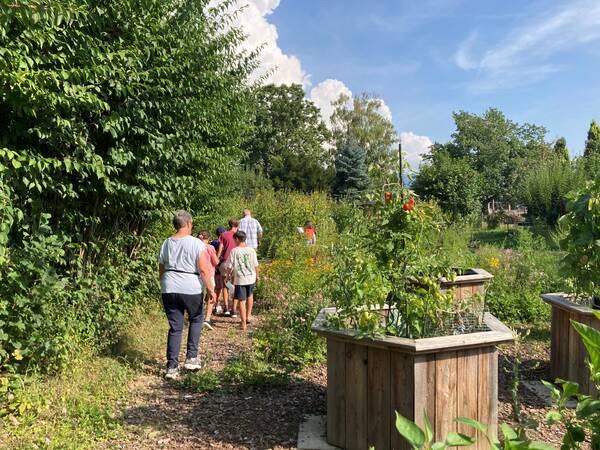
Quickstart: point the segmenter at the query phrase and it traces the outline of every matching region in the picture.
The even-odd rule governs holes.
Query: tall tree
[[[365,153],[368,172],[374,183],[381,184],[392,181],[396,181],[397,173],[397,155],[392,145],[398,140],[393,124],[382,113],[382,100],[365,93],[352,99],[344,94],[333,103],[334,111],[331,117],[331,124],[334,148],[340,149],[349,139],[354,141]]]
[[[209,8],[208,0],[196,2],[161,0],[146,2],[123,0],[100,2],[61,0],[17,1],[0,4],[0,146],[2,159],[11,169],[2,175],[14,194],[14,201],[33,222],[44,213],[51,214],[51,225],[60,226],[62,232],[86,243],[108,238],[123,228],[135,235],[141,233],[150,218],[176,207],[208,205],[223,170],[241,158],[240,144],[251,126],[249,75],[255,65],[255,53],[241,56],[242,32],[227,26],[232,19],[226,12],[228,4]]]
[[[483,176],[486,181],[483,194],[485,199],[494,199],[502,201],[515,202],[518,196],[517,188],[524,169],[549,152],[549,148],[544,139],[547,130],[543,127],[530,124],[518,124],[506,118],[502,112],[491,107],[481,116],[462,111],[453,114],[456,130],[452,135],[452,140],[444,146],[450,157],[457,158],[467,157],[472,167]]]
[[[564,161],[570,161],[570,154],[569,150],[567,146],[566,139],[563,137],[559,137],[555,142],[553,148],[554,154],[560,159]]]
[[[587,139],[585,145],[584,156],[589,157],[593,156],[596,157],[600,157],[600,127],[594,118],[591,123],[588,132]]]
[[[292,188],[306,191],[329,190],[332,179],[332,162],[324,147],[329,138],[329,132],[322,120],[320,111],[310,100],[306,99],[302,86],[294,83],[294,85],[267,85],[258,88],[256,92],[256,113],[253,133],[244,146],[248,154],[250,164],[254,167],[260,168],[273,183],[276,188]]]
[[[429,154],[425,156],[424,161],[419,170],[412,185],[412,189],[425,199],[435,199],[440,205],[444,212],[451,214],[453,218],[464,217],[480,213],[482,205],[484,186],[482,175],[471,166],[469,158],[465,156],[457,158],[452,158],[444,145],[434,144]]]
[[[335,182],[333,191],[335,196],[345,197],[357,201],[369,187],[371,182],[367,169],[365,153],[356,141],[349,138],[341,146],[341,148],[336,157],[335,162]]]

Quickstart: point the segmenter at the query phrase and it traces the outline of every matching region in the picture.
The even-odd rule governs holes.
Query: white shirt
[[[232,250],[226,263],[226,267],[231,267],[233,270],[234,285],[250,285],[256,283],[256,267],[258,266],[258,262],[256,252],[253,248],[247,246],[243,247],[238,246]]]
[[[161,247],[158,260],[164,267],[166,271],[161,278],[161,293],[175,293],[193,295],[203,293],[203,284],[199,275],[198,262],[201,253],[206,250],[206,245],[198,238],[191,236],[188,236],[178,239],[171,237],[165,240]]]

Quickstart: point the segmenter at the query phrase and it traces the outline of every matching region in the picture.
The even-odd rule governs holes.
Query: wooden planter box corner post
[[[443,292],[451,289],[455,289],[455,297],[458,299],[465,299],[477,294],[484,295],[486,286],[494,276],[482,268],[472,268],[465,271],[463,275],[458,275],[454,281],[449,280],[444,277],[440,278],[440,285]]]
[[[551,376],[553,380],[559,378],[579,383],[581,393],[598,397],[594,384],[590,382],[589,370],[585,361],[588,354],[581,337],[571,325],[571,320],[576,321],[600,330],[600,321],[593,314],[591,308],[570,301],[568,295],[563,293],[542,294],[543,300],[552,306],[551,331]]]
[[[496,345],[513,341],[512,332],[492,315],[486,314],[484,320],[490,331],[459,335],[420,339],[389,337],[373,340],[356,340],[354,331],[330,329],[326,325],[326,317],[336,308],[324,308],[313,323],[313,330],[327,338],[327,440],[329,444],[346,449],[367,449],[372,445],[378,450],[411,448],[395,429],[395,411],[423,426],[423,413],[426,412],[433,425],[436,439],[441,440],[451,431],[459,431],[475,437],[475,430],[456,423],[454,419],[459,416],[467,416],[488,425],[490,432],[496,433],[497,424],[498,366]],[[488,443],[484,436],[478,435],[476,449],[488,449]]]

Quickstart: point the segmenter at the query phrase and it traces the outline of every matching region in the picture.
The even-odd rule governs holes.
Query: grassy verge
[[[152,359],[157,349],[157,343],[164,338],[164,322],[161,311],[153,302],[150,307],[136,311],[132,321],[120,344],[111,355],[97,356],[92,351],[79,353],[63,372],[55,376],[45,377],[32,375],[23,379],[23,387],[17,392],[17,399],[22,405],[22,415],[5,417],[0,434],[0,448],[43,448],[56,449],[61,448],[78,449],[102,447],[103,442],[122,439],[126,435],[121,418],[121,407],[128,399],[130,385],[143,366]]]

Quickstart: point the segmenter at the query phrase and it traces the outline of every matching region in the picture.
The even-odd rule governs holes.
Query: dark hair
[[[237,219],[230,219],[228,223],[229,223],[230,228],[234,228],[239,226],[240,221]]]
[[[218,238],[223,232],[227,231],[225,227],[221,226],[219,226],[216,230],[216,234]]]
[[[313,229],[314,227],[313,223],[311,221],[307,221],[305,224],[305,228]]]
[[[205,239],[208,240],[211,238],[211,233],[207,230],[203,230],[199,233],[198,237],[203,240]]]
[[[245,242],[246,240],[246,234],[244,231],[240,230],[239,230],[233,235],[234,239],[235,239],[241,242]]]

